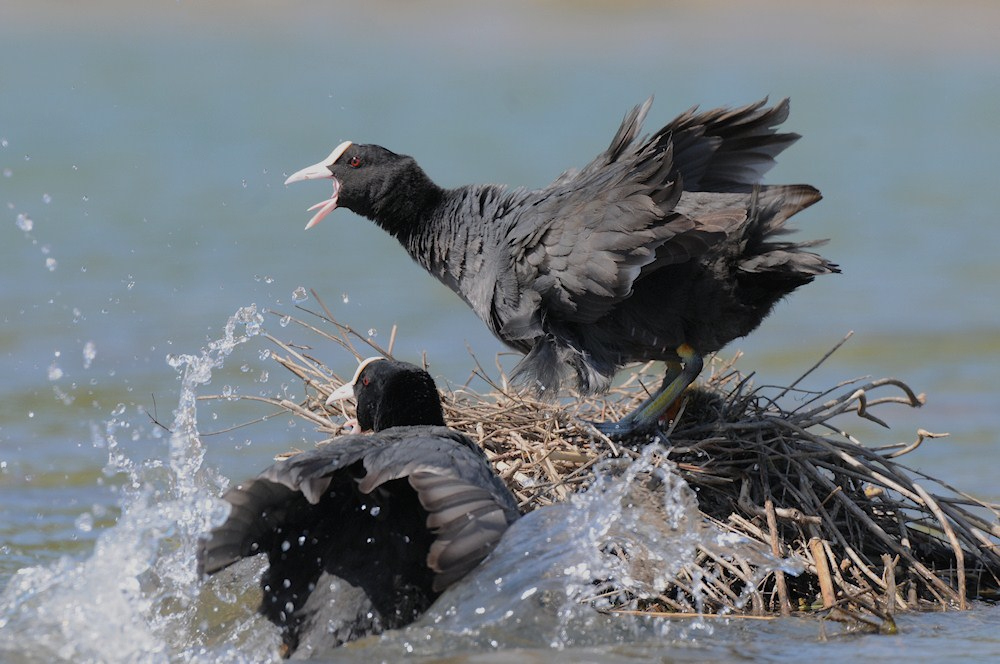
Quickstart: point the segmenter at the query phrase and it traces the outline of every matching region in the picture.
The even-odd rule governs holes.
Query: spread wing
[[[683,179],[675,167],[672,145],[638,140],[641,124],[652,100],[630,111],[607,149],[580,171],[564,173],[549,187],[526,194],[506,237],[512,249],[511,258],[521,289],[519,306],[497,317],[504,322],[503,333],[512,339],[540,336],[542,318],[555,315],[562,321],[583,324],[595,322],[632,293],[633,285],[648,268],[692,260],[724,236],[728,223],[728,215],[711,215],[696,219],[673,211],[684,190]]]
[[[410,440],[406,444],[382,449],[366,457],[364,462],[367,472],[359,487],[362,492],[369,493],[388,481],[405,478],[416,492],[421,505],[427,513],[426,526],[435,535],[427,559],[428,567],[435,572],[433,587],[437,592],[445,589],[478,565],[494,548],[508,527],[519,515],[514,497],[490,468],[484,456],[470,447],[472,443],[467,439],[456,445],[456,438],[465,438],[455,432],[445,430],[449,435],[430,435]]]
[[[212,574],[241,559],[267,550],[270,542],[293,515],[315,507],[337,473],[351,471],[362,493],[371,493],[390,480],[407,479],[427,514],[426,526],[435,535],[426,562],[435,573],[434,590],[443,590],[474,568],[495,546],[507,528],[519,515],[514,497],[494,473],[482,453],[464,436],[444,427],[398,427],[377,434],[342,436],[316,449],[277,462],[254,479],[228,491],[223,497],[233,506],[227,521],[199,543],[198,561],[200,572]],[[352,466],[362,460],[364,471]]]
[[[642,123],[652,103],[652,98],[628,112],[608,148],[582,169],[565,172],[547,188],[527,193],[507,236],[513,249],[511,264],[517,271],[518,298],[505,302],[502,288],[494,296],[494,315],[507,339],[533,339],[544,333],[542,320],[550,315],[568,323],[593,324],[631,294],[636,280],[658,268],[694,259],[748,220],[745,197],[722,198],[707,206],[678,205],[686,192],[749,193],[775,161],[775,156],[800,137],[794,133],[777,133],[776,127],[788,117],[788,99],[768,108],[766,99],[737,109],[689,110],[647,139],[640,136]]]
[[[225,522],[200,541],[197,554],[199,573],[212,574],[244,558],[266,551],[272,538],[293,515],[316,504],[329,485],[333,474],[353,464],[378,443],[366,435],[341,436],[330,444],[278,461],[255,478],[229,489],[222,498],[231,504],[230,513]]]
[[[790,107],[787,97],[769,108],[766,98],[755,103],[735,108],[719,108],[699,112],[697,108],[690,109],[676,118],[656,133],[648,142],[665,149],[667,145],[673,146],[676,169],[682,174],[685,191],[748,193],[776,163],[775,157],[801,137],[795,133],[777,133],[777,127],[787,119]]]

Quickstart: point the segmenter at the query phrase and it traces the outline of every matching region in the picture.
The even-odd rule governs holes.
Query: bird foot
[[[664,442],[667,437],[663,434],[658,417],[648,420],[627,417],[615,422],[598,422],[588,421],[588,423],[610,439],[619,442],[640,438],[651,438],[658,435]]]

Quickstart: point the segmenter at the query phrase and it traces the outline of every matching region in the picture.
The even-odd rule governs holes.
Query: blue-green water
[[[494,181],[538,186],[603,149],[627,108],[655,93],[649,129],[693,105],[742,104],[764,96],[793,98],[788,128],[804,135],[767,178],[771,182],[809,182],[823,190],[825,201],[795,218],[804,236],[831,238],[823,252],[842,265],[845,274],[820,280],[791,297],[752,337],[732,345],[760,383],[788,383],[852,329],[856,335],[806,383],[819,388],[856,375],[897,376],[929,396],[921,411],[886,410],[894,430],[857,429],[873,445],[912,439],[918,426],[952,435],[921,446],[909,462],[983,498],[1000,499],[991,462],[1000,443],[1000,311],[998,297],[1000,119],[999,13],[984,3],[885,5],[877,13],[852,4],[827,7],[628,4],[383,4],[367,9],[345,3],[217,3],[209,6],[158,0],[146,3],[6,3],[0,23],[0,354],[0,586],[19,570],[98,563],[94,541],[116,525],[129,489],[112,454],[135,464],[170,462],[170,439],[145,413],[169,425],[182,386],[167,354],[196,353],[241,306],[292,311],[295,288],[314,288],[338,318],[385,341],[396,323],[400,357],[427,355],[437,376],[463,383],[473,366],[466,344],[488,368],[500,347],[465,306],[413,264],[384,233],[342,209],[306,234],[306,207],[326,193],[325,185],[283,187],[285,175],[322,157],[341,139],[375,142],[414,156],[441,185]],[[276,451],[313,444],[313,432],[283,421],[205,437],[207,469],[234,480],[259,470]],[[879,656],[890,639],[819,644],[811,626],[724,629],[708,658],[735,658],[740,650],[837,657]],[[907,636],[928,636],[916,654],[955,654],[965,644],[979,643],[969,654],[997,656],[995,611],[981,608],[975,615],[909,618]],[[201,392],[299,389],[260,353],[268,344],[253,338],[239,348]],[[573,652],[586,660],[663,655],[638,636],[630,645],[587,646]],[[198,414],[201,432],[225,429],[249,412],[202,404]],[[352,360],[342,349],[316,347],[329,365],[349,374]],[[668,641],[672,650],[708,648],[696,635]],[[294,334],[270,316],[264,324],[275,337]],[[182,649],[154,640],[168,657]]]

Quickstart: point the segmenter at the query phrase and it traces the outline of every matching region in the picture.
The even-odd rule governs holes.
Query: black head
[[[362,431],[377,431],[397,426],[430,425],[445,426],[441,402],[435,383],[427,372],[412,364],[384,358],[369,358],[362,363],[353,380],[332,394],[330,400],[355,396],[357,404],[357,420]]]
[[[440,189],[429,180],[412,157],[397,154],[378,145],[363,145],[347,141],[342,143],[324,160],[297,172],[286,180],[286,184],[304,180],[329,178],[333,180],[333,192],[330,198],[309,208],[318,210],[305,228],[310,229],[336,208],[343,207],[375,221],[391,232],[397,227],[412,223],[426,206],[434,204],[441,194]]]

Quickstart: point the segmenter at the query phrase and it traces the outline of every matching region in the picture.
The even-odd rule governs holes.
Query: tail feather
[[[785,225],[789,218],[821,199],[821,192],[808,185],[781,185],[754,188],[751,198],[748,222],[744,232],[745,246],[739,266],[740,271],[746,273],[771,273],[777,276],[783,275],[792,281],[807,283],[816,275],[841,272],[836,264],[817,254],[804,250],[825,244],[827,240],[811,240],[799,242],[777,241],[776,237],[794,231]]]

